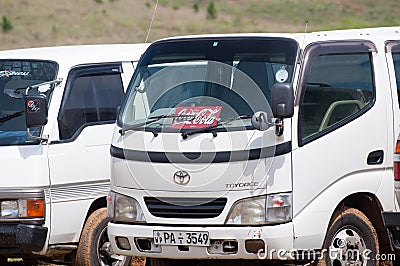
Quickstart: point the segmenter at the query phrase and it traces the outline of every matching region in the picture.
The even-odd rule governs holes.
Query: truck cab
[[[2,171],[2,180],[0,186],[0,258],[3,262],[12,257],[22,258],[26,261],[35,260],[46,260],[67,261],[82,265],[110,265],[115,261],[128,265],[130,258],[122,256],[115,256],[109,246],[107,235],[106,195],[110,185],[109,150],[114,122],[126,89],[139,59],[146,46],[145,44],[119,45],[89,45],[24,49],[4,51],[0,51],[0,164]]]
[[[183,36],[156,41],[148,48],[139,62],[117,121],[111,147],[111,189],[108,208],[111,219],[108,232],[113,250],[118,254],[148,257],[152,265],[174,265],[174,259],[248,260],[250,265],[264,265],[264,260],[296,263],[321,262],[327,265],[375,265],[391,252],[389,239],[380,212],[396,209],[393,187],[393,151],[400,132],[398,96],[391,50],[400,38],[399,28],[375,28],[293,34],[240,34]]]

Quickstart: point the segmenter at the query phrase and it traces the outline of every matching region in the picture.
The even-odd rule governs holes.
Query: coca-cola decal
[[[187,129],[195,129],[207,127],[217,125],[218,121],[222,107],[220,106],[198,106],[194,107],[177,107],[175,113],[178,117],[174,118],[171,126],[172,128]]]
[[[29,100],[27,103],[27,111],[30,113],[39,113],[40,111],[40,102],[37,100]]]

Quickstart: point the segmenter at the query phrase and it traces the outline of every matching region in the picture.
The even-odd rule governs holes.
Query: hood
[[[47,146],[39,145],[22,145],[20,146],[0,146],[0,160],[1,178],[0,189],[19,189],[30,188],[49,187],[49,179],[47,157]]]
[[[269,170],[273,161],[277,146],[273,129],[263,132],[252,130],[229,132],[218,132],[217,137],[209,133],[202,133],[183,139],[180,134],[172,133],[161,133],[156,137],[150,132],[130,132],[123,136],[118,133],[114,133],[114,140],[111,148],[112,160],[112,182],[115,186],[150,191],[181,191],[194,192],[240,190],[253,190],[259,188],[265,188]]]

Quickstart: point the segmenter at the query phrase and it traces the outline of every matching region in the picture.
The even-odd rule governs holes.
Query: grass
[[[375,0],[234,0],[160,0],[150,36],[150,42],[163,37],[190,34],[239,32],[303,32],[307,21],[309,21],[308,31],[400,25],[400,17],[397,13],[400,7],[400,2],[396,0],[386,0],[382,3]],[[0,17],[6,17],[12,25],[11,29],[0,32],[0,50],[27,47],[98,43],[125,43],[144,42],[153,12],[156,0],[82,0],[66,1],[56,0],[52,1],[42,0],[2,0],[2,7],[0,11]],[[208,12],[207,8],[213,1],[217,15],[215,19],[207,19]]]

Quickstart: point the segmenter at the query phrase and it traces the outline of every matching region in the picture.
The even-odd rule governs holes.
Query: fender
[[[294,248],[305,249],[318,249],[322,248],[323,242],[332,216],[338,205],[346,198],[354,194],[361,193],[367,193],[376,194],[381,185],[381,180],[392,180],[384,177],[385,173],[381,170],[374,171],[364,171],[356,172],[350,175],[345,176],[330,185],[307,204],[305,208],[294,214],[293,220],[295,237],[294,242]],[[378,193],[377,198],[381,203],[381,198]],[[377,175],[381,175],[381,178],[376,178]],[[294,190],[294,199],[296,194]],[[389,170],[385,172],[389,174]]]

